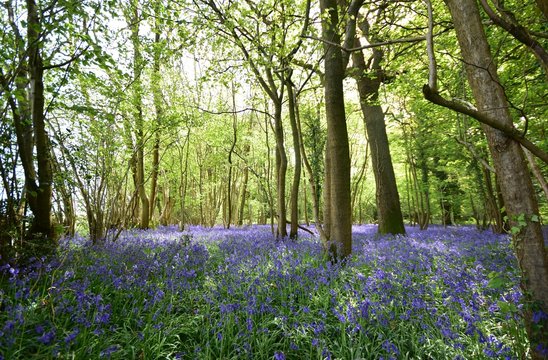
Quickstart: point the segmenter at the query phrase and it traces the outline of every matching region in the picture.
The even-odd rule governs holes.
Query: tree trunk
[[[541,11],[544,16],[545,20],[548,20],[548,1],[544,0],[536,0],[537,5],[538,7]]]
[[[306,185],[306,181],[307,180],[303,179],[303,206],[302,206],[304,217],[305,224],[309,227],[310,223],[308,211],[308,197]]]
[[[293,141],[294,157],[295,166],[291,193],[290,206],[290,222],[291,220],[290,235],[290,239],[296,239],[298,235],[298,200],[301,171],[301,153],[299,132],[296,119],[297,106],[292,83],[289,75],[286,82],[286,86],[288,93],[288,98],[289,116],[291,125]]]
[[[27,30],[28,38],[29,67],[30,79],[30,106],[36,152],[38,183],[37,185],[34,179],[26,179],[30,182],[31,188],[27,195],[35,201],[28,201],[34,216],[31,227],[30,236],[40,242],[35,245],[49,247],[55,244],[53,225],[51,221],[52,193],[53,172],[49,143],[44,116],[44,88],[43,79],[44,69],[41,55],[40,22],[37,5],[34,0],[27,0],[28,14],[28,26]]]
[[[319,234],[322,241],[326,241],[326,237],[323,229],[321,225],[320,206],[320,196],[319,192],[320,190],[318,184],[319,184],[319,180],[313,170],[307,155],[304,144],[303,134],[300,114],[297,110],[296,117],[299,135],[299,143],[301,147],[301,152],[302,158],[306,171],[308,175],[308,179],[310,186],[312,199],[313,211],[315,226]],[[319,161],[321,159],[315,159]]]
[[[325,146],[324,171],[323,206],[323,232],[320,233],[323,247],[326,252],[330,251],[329,247],[329,243],[331,236],[332,219],[331,218],[331,193],[332,189],[331,182],[331,174],[330,170],[331,166],[331,158],[330,153],[328,149],[329,145],[329,138],[327,138]]]
[[[536,160],[532,153],[528,150],[526,148],[522,147],[525,154],[530,167],[531,171],[537,180],[544,193],[547,201],[548,199],[548,183],[544,177],[541,170],[538,165],[537,166]]]
[[[330,211],[324,215],[330,217],[330,238],[329,250],[333,260],[344,259],[352,253],[352,217],[351,204],[349,143],[345,115],[343,83],[344,73],[341,49],[324,42],[325,56],[325,101],[327,128],[327,149],[330,165],[326,163],[330,192],[329,197]],[[336,44],[340,44],[340,35],[337,30],[339,25],[338,9],[336,0],[321,0],[320,5],[322,16],[322,38]]]
[[[238,226],[242,226],[244,221],[244,211],[246,207],[246,202],[248,190],[247,189],[249,178],[249,170],[247,166],[243,168],[243,175],[242,188],[240,196],[240,203],[238,209]]]
[[[352,53],[353,62],[357,69],[356,80],[360,98],[360,103],[364,118],[369,144],[376,187],[376,202],[378,214],[378,233],[383,234],[404,234],[405,230],[401,210],[400,200],[391,158],[382,107],[378,103],[378,91],[382,78],[382,71],[380,64],[382,53],[380,49],[373,49],[373,58],[371,69],[367,68],[362,51],[357,51]],[[356,38],[354,47],[361,47],[360,41]],[[370,69],[376,73],[372,77],[368,76]]]
[[[274,129],[275,127],[276,151],[276,166],[277,188],[277,212],[278,220],[277,237],[282,238],[287,237],[287,220],[286,215],[287,213],[285,199],[286,182],[287,162],[287,158],[285,150],[283,129],[282,124],[282,106],[281,102],[274,102],[275,110],[274,118],[275,122]]]
[[[525,158],[519,143],[511,139],[500,131],[482,124],[487,137],[503,198],[514,234],[513,240],[516,254],[522,275],[521,283],[527,304],[525,310],[525,322],[530,342],[533,359],[545,359],[543,352],[548,351],[548,318],[541,318],[536,324],[533,320],[533,312],[540,310],[548,314],[548,264],[539,216],[538,206]],[[467,76],[479,111],[493,119],[497,119],[502,126],[512,126],[512,120],[504,90],[500,83],[482,24],[476,0],[445,0],[451,13],[466,70]]]
[[[143,64],[143,60],[141,52],[141,46],[139,36],[139,12],[138,1],[133,0],[131,5],[133,9],[133,17],[131,20],[131,39],[134,53],[133,64],[134,88],[134,103],[135,111],[134,115],[135,119],[136,134],[135,148],[136,164],[135,185],[140,203],[140,212],[139,227],[145,229],[149,227],[149,201],[147,196],[145,187],[144,150],[145,143],[144,140],[144,120],[142,104],[142,86],[140,77]]]
[[[154,132],[154,139],[152,159],[151,181],[150,188],[149,214],[149,221],[152,220],[154,212],[154,205],[156,201],[157,191],[158,191],[157,186],[159,170],[160,130],[163,116],[162,97],[160,84],[161,80],[160,65],[160,48],[161,44],[160,37],[160,26],[159,22],[160,17],[158,13],[158,9],[155,5],[155,22],[154,26],[155,38],[154,42],[153,71],[152,87],[154,108],[156,115],[156,120]]]

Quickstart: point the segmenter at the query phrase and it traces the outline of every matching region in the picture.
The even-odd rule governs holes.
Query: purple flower
[[[67,345],[74,341],[74,340],[77,336],[79,333],[79,329],[77,328],[75,328],[74,331],[67,335],[64,340]]]
[[[55,338],[55,331],[53,330],[48,331],[50,332],[46,332],[41,335],[38,339],[38,341],[45,345],[49,345]]]
[[[111,346],[110,346],[106,349],[100,352],[100,357],[105,357],[110,358],[113,353],[119,350],[120,347],[117,345],[113,345]]]
[[[396,345],[391,342],[387,340],[385,340],[382,345],[382,348],[387,352],[391,354],[399,355],[399,351]]]
[[[542,355],[540,356],[548,357],[548,344],[538,344],[536,347],[536,351]]]
[[[286,358],[285,354],[284,353],[280,351],[276,351],[274,355],[274,360],[285,360]]]
[[[540,310],[533,312],[533,314],[532,319],[533,323],[537,324],[544,320],[548,319],[548,314],[545,313],[541,310]]]

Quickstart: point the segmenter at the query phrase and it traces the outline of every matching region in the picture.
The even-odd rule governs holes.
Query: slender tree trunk
[[[298,235],[298,200],[301,171],[301,152],[299,132],[296,117],[297,105],[293,89],[293,85],[289,76],[286,82],[286,86],[288,94],[288,99],[289,115],[292,131],[294,155],[294,163],[295,163],[293,180],[291,193],[290,208],[291,216],[290,239],[296,239]]]
[[[272,178],[271,153],[269,131],[269,124],[270,120],[266,114],[264,119],[265,123],[265,142],[267,150],[268,155],[266,161],[265,175],[266,183],[266,199],[268,204],[271,230],[273,234],[275,233],[274,224],[274,217],[275,213],[274,206],[274,198],[272,194]],[[266,101],[265,102],[265,108],[267,108]]]
[[[131,5],[133,12],[133,16],[131,20],[131,39],[133,47],[133,56],[134,96],[133,101],[136,132],[135,131],[136,140],[135,142],[136,164],[135,185],[140,203],[140,212],[139,227],[145,229],[149,227],[149,200],[146,193],[145,184],[144,153],[144,120],[142,104],[142,94],[141,73],[143,64],[143,60],[141,52],[141,46],[139,36],[139,12],[138,1],[133,0]]]
[[[490,218],[494,221],[492,228],[493,232],[500,234],[504,232],[504,227],[503,216],[501,212],[502,204],[499,204],[495,192],[493,188],[493,182],[489,170],[484,167],[482,168],[483,174],[483,180],[486,186],[485,193],[487,200]]]
[[[330,217],[330,240],[329,250],[333,259],[344,259],[352,253],[352,222],[350,176],[350,164],[349,145],[345,114],[343,85],[344,73],[341,49],[325,42],[325,102],[327,126],[327,152],[329,156],[329,167],[326,161],[326,169],[328,176],[330,191],[329,197],[330,211],[325,214]],[[337,0],[321,0],[320,5],[322,16],[322,38],[339,45],[341,38],[338,32],[339,20]]]
[[[274,129],[275,127],[276,150],[276,166],[277,188],[277,210],[278,222],[277,237],[282,238],[287,237],[287,214],[285,198],[286,184],[287,161],[287,157],[285,149],[282,122],[282,106],[281,102],[274,102],[275,109],[274,118],[275,122]]]
[[[515,228],[513,240],[515,251],[522,274],[522,286],[526,301],[525,316],[526,327],[531,345],[531,352],[533,359],[546,359],[544,352],[548,351],[548,318],[542,318],[535,324],[533,313],[539,310],[548,315],[548,260],[539,219],[539,211],[532,183],[521,146],[500,131],[482,124],[487,138],[494,165],[511,226]],[[482,24],[476,0],[445,0],[451,13],[466,70],[467,76],[479,111],[505,126],[512,126],[513,121],[508,106],[504,89],[500,84],[496,69]]]
[[[248,189],[247,189],[249,178],[249,170],[247,166],[243,169],[243,175],[242,188],[240,196],[240,202],[238,210],[239,211],[238,218],[238,226],[242,226],[244,221],[244,211],[246,207],[246,201],[248,193]]]
[[[544,177],[541,170],[537,164],[535,158],[531,152],[523,147],[522,147],[525,154],[530,167],[531,171],[534,175],[543,191],[546,198],[547,201],[548,199],[548,183]]]
[[[318,193],[319,189],[317,187],[318,180],[315,175],[307,155],[304,144],[303,137],[302,127],[301,121],[300,114],[297,110],[296,117],[297,122],[299,137],[299,143],[301,147],[301,155],[307,175],[310,186],[312,199],[313,213],[314,218],[315,226],[322,240],[327,241],[325,234],[323,233],[323,229],[321,225],[320,204],[320,196]]]
[[[161,80],[160,65],[160,24],[159,22],[160,16],[158,12],[157,6],[155,6],[155,24],[154,26],[155,38],[154,42],[155,46],[153,60],[153,75],[152,84],[153,100],[156,116],[156,120],[154,132],[154,140],[152,158],[151,183],[150,186],[149,215],[149,221],[152,220],[154,212],[154,205],[156,201],[158,182],[160,151],[160,132],[163,115],[162,97],[160,84]]]
[[[53,171],[52,167],[51,154],[44,116],[44,87],[43,80],[44,70],[41,53],[41,41],[40,37],[41,25],[36,2],[32,0],[27,0],[28,18],[28,26],[27,30],[29,59],[30,89],[30,106],[36,152],[38,184],[32,179],[32,185],[34,191],[28,193],[28,197],[35,198],[35,201],[29,201],[34,217],[31,228],[31,236],[40,242],[36,245],[48,247],[55,245],[54,229],[51,220],[52,196]]]
[[[362,165],[358,174],[357,178],[352,185],[351,200],[351,207],[354,213],[356,209],[356,202],[358,201],[360,193],[359,191],[360,187],[360,183],[361,185],[367,176],[365,176],[369,159],[369,149],[370,148],[366,147],[366,151],[364,157]]]
[[[330,153],[328,149],[329,138],[327,137],[325,147],[325,153],[324,162],[325,166],[324,171],[324,177],[323,200],[323,233],[319,233],[322,235],[322,243],[326,252],[330,251],[329,247],[329,243],[331,236],[332,221],[331,214],[331,193],[332,189],[331,182],[331,158]]]
[[[227,201],[227,221],[226,227],[229,229],[232,221],[232,216],[233,208],[232,203],[233,190],[232,186],[233,178],[233,163],[232,156],[237,143],[237,126],[236,103],[236,95],[235,90],[234,83],[232,83],[232,104],[233,108],[232,135],[232,142],[231,147],[228,154],[228,178],[226,199]]]
[[[309,215],[308,212],[308,193],[306,185],[306,182],[304,182],[303,187],[303,205],[302,207],[304,215],[305,224],[308,226],[310,225]]]

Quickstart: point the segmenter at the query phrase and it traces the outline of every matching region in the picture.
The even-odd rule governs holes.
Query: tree
[[[543,237],[539,219],[539,210],[529,173],[520,144],[502,131],[485,124],[481,126],[486,134],[490,151],[498,177],[498,181],[513,231],[513,243],[522,275],[522,286],[526,299],[525,322],[531,345],[533,359],[543,359],[548,348],[548,319],[544,318],[536,322],[532,319],[536,310],[548,314],[548,258],[545,250]],[[482,23],[477,3],[473,0],[444,0],[451,14],[471,90],[477,105],[477,111],[499,127],[512,128],[513,122],[504,88],[500,83],[496,68]],[[429,85],[425,86],[425,93],[437,93],[434,67],[431,72]],[[430,60],[433,58],[432,46],[429,46]],[[436,65],[432,60],[430,65]]]
[[[287,236],[286,204],[285,199],[287,163],[287,158],[284,141],[284,135],[282,123],[282,111],[284,92],[283,79],[279,72],[275,72],[274,62],[276,54],[273,49],[284,41],[275,37],[285,32],[279,32],[280,21],[271,21],[259,8],[249,4],[251,11],[240,9],[235,5],[235,10],[221,8],[212,0],[202,2],[212,10],[214,16],[221,26],[221,31],[233,41],[244,57],[262,88],[271,100],[274,108],[274,131],[276,143],[277,214],[278,221],[277,235],[282,238]],[[249,16],[245,19],[245,23],[253,19],[259,28],[266,26],[271,28],[265,31],[270,31],[274,36],[270,43],[264,44],[261,34],[254,34],[246,29],[243,18],[236,18],[232,16],[231,11],[243,11]],[[248,41],[256,47],[249,49],[244,40]],[[259,59],[255,55],[251,51],[258,51]]]
[[[144,65],[141,49],[141,42],[139,32],[141,19],[140,12],[140,5],[138,0],[131,0],[128,10],[128,24],[131,30],[131,40],[133,47],[133,74],[134,80],[132,109],[135,125],[135,140],[129,138],[128,140],[131,144],[133,166],[132,166],[135,189],[138,198],[140,202],[139,227],[145,229],[149,227],[150,218],[149,213],[150,209],[149,204],[149,199],[146,193],[145,184],[145,170],[144,157],[145,137],[144,132],[143,95],[143,89],[141,75]]]
[[[65,75],[56,86],[57,90],[66,83],[66,74],[70,74],[69,66],[85,52],[79,46],[90,42],[85,24],[83,29],[74,27],[71,33],[62,26],[71,18],[78,21],[88,15],[83,15],[86,4],[71,7],[64,3],[59,4],[55,1],[39,4],[33,0],[27,0],[24,6],[9,0],[4,4],[7,15],[7,28],[10,34],[6,37],[13,39],[4,57],[5,61],[0,71],[0,86],[11,112],[11,124],[16,135],[17,147],[25,183],[24,198],[32,213],[30,227],[24,236],[30,245],[36,246],[39,253],[43,251],[48,252],[56,245],[52,215],[52,200],[54,176],[51,141],[47,127],[47,112],[51,109],[55,93],[51,87],[47,89],[45,75],[47,71],[55,74],[55,70],[63,70]],[[79,40],[78,46],[70,44],[72,40]],[[26,22],[19,13],[26,12]],[[46,102],[47,93],[53,97]]]
[[[352,58],[354,69],[353,73],[358,87],[360,102],[366,128],[376,186],[376,201],[378,216],[378,233],[383,234],[389,233],[396,234],[401,234],[405,233],[398,190],[391,158],[383,111],[379,101],[379,87],[386,77],[380,64],[384,54],[380,48],[373,48],[371,57],[366,65],[362,50],[352,52]],[[366,18],[362,18],[361,31],[370,43],[370,26]],[[361,47],[360,40],[356,38],[354,42],[355,49]]]
[[[320,7],[322,18],[322,38],[324,42],[325,58],[324,73],[326,121],[327,125],[326,158],[325,203],[324,220],[327,224],[325,245],[332,259],[343,259],[350,255],[352,248],[352,219],[350,185],[350,165],[349,146],[345,112],[343,86],[344,72],[341,48],[332,44],[340,44],[341,37],[338,31],[339,21],[339,12],[336,0],[320,0]]]

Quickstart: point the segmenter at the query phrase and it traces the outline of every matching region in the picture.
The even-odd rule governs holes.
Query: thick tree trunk
[[[522,286],[526,301],[525,321],[531,345],[533,359],[543,359],[542,349],[548,349],[548,318],[541,319],[535,324],[533,317],[534,311],[542,310],[545,314],[548,313],[548,262],[541,228],[538,218],[539,212],[533,187],[525,159],[520,144],[494,128],[482,125],[487,137],[494,165],[511,226],[515,229],[513,241],[522,276]],[[512,126],[512,120],[504,90],[500,83],[482,24],[476,0],[445,0],[450,10],[458,39],[469,82],[479,111],[498,121],[505,126]]]
[[[333,259],[344,259],[351,254],[352,246],[352,222],[350,176],[350,160],[348,135],[345,114],[343,85],[344,73],[341,49],[325,42],[325,102],[327,126],[327,149],[330,165],[326,164],[330,190],[329,198],[330,210],[326,215],[330,217],[330,240],[329,250]],[[337,0],[321,0],[320,5],[322,16],[322,38],[330,42],[340,44],[340,35],[337,31],[339,24]]]
[[[548,20],[548,1],[544,0],[536,0],[537,5],[538,7],[541,11],[544,16],[545,20]]]
[[[301,154],[299,130],[297,124],[296,115],[297,107],[295,96],[294,97],[293,85],[289,77],[286,82],[286,86],[288,93],[288,99],[289,115],[292,131],[294,155],[294,173],[291,193],[290,206],[290,220],[291,224],[290,229],[290,239],[296,239],[298,234],[298,207],[299,189],[301,173]]]
[[[378,103],[378,90],[381,83],[382,71],[380,64],[382,53],[379,49],[373,49],[374,56],[371,69],[367,68],[362,51],[352,52],[353,63],[357,70],[356,80],[360,98],[360,103],[365,123],[369,144],[376,187],[376,202],[378,214],[378,233],[383,234],[404,234],[405,230],[401,210],[400,200],[393,168],[382,107]],[[371,77],[367,75],[372,69],[376,74]],[[356,38],[355,47],[361,47],[360,42]]]

